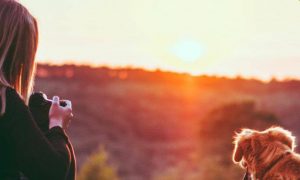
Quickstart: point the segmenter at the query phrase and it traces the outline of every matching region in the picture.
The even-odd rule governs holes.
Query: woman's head
[[[10,86],[16,89],[19,94],[21,94],[27,104],[29,94],[30,94],[33,84],[33,79],[35,67],[35,63],[34,61],[37,48],[38,40],[38,32],[37,23],[34,17],[29,13],[27,9],[15,0],[0,0],[0,86]]]

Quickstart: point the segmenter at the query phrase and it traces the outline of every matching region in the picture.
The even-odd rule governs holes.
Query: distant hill
[[[226,116],[220,119],[210,116],[215,110],[230,104],[248,102],[252,102],[252,111],[265,112],[276,119],[276,122],[293,131],[296,135],[300,135],[299,125],[300,113],[300,81],[294,80],[279,81],[273,80],[268,83],[253,79],[249,79],[206,76],[199,76],[195,77],[190,75],[167,72],[125,68],[119,69],[112,69],[105,67],[93,68],[86,66],[67,65],[63,66],[53,66],[38,64],[37,73],[34,91],[44,91],[50,96],[57,95],[72,100],[75,117],[70,128],[70,135],[73,142],[80,166],[92,152],[96,151],[99,145],[103,145],[107,148],[111,162],[117,166],[119,175],[123,179],[151,179],[172,167],[176,167],[185,162],[191,162],[191,156],[200,153],[199,149],[205,150],[203,139],[207,139],[217,133],[216,128],[218,124],[226,125]],[[240,123],[228,123],[227,137],[222,137],[225,143],[231,144],[229,131],[238,130],[239,126],[251,126],[251,120],[245,123],[237,119]],[[201,129],[208,129],[213,127],[211,131],[207,134],[208,138],[199,137]],[[268,124],[253,126],[258,128],[273,124],[274,120]],[[230,156],[230,149],[227,153],[226,158]],[[210,117],[215,121],[209,122]],[[210,126],[215,122],[216,126]],[[252,116],[246,116],[251,119]]]

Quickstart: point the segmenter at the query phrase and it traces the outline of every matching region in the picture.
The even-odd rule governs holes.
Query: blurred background
[[[300,2],[296,0],[225,0],[221,1],[185,0],[56,0],[48,1],[20,0],[38,20],[40,31],[40,42],[37,57],[38,65],[34,90],[72,100],[75,117],[69,130],[70,137],[76,152],[79,169],[79,180],[210,180],[223,180],[241,179],[244,171],[232,163],[231,156],[233,148],[232,139],[233,133],[244,127],[262,130],[273,125],[279,125],[292,131],[295,136],[300,135],[299,125],[300,115],[300,70]]]

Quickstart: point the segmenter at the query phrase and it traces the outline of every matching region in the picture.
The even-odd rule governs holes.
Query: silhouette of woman
[[[38,30],[37,23],[34,17],[29,13],[27,9],[15,0],[0,0],[0,111],[0,179],[3,180],[27,179],[32,180],[54,180],[75,179],[75,164],[73,150],[65,131],[72,117],[72,111],[71,102],[66,100],[66,106],[60,106],[58,97],[54,95],[51,107],[49,111],[49,130],[43,133],[37,125],[27,105],[32,89],[35,71],[35,58],[38,42]]]

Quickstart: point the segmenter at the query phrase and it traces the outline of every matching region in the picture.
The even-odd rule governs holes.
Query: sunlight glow
[[[159,69],[171,71],[192,73],[196,75],[206,74],[232,76],[241,75],[249,77],[269,78],[276,77],[300,77],[299,68],[300,60],[300,5],[298,0],[287,1],[277,0],[270,1],[254,0],[248,1],[234,0],[218,1],[196,0],[183,1],[161,0],[142,1],[138,0],[121,1],[91,0],[86,1],[78,0],[54,0],[48,1],[26,0],[20,0],[38,20],[40,36],[37,57],[38,61],[44,63],[59,64],[70,63],[81,64],[102,65],[114,67],[123,67],[130,66],[151,69]]]
[[[183,61],[187,63],[192,63],[198,60],[204,55],[205,51],[205,50],[204,46],[197,41],[190,39],[182,39],[184,40],[180,40],[173,45],[170,50],[172,54],[173,54],[177,57]]]

